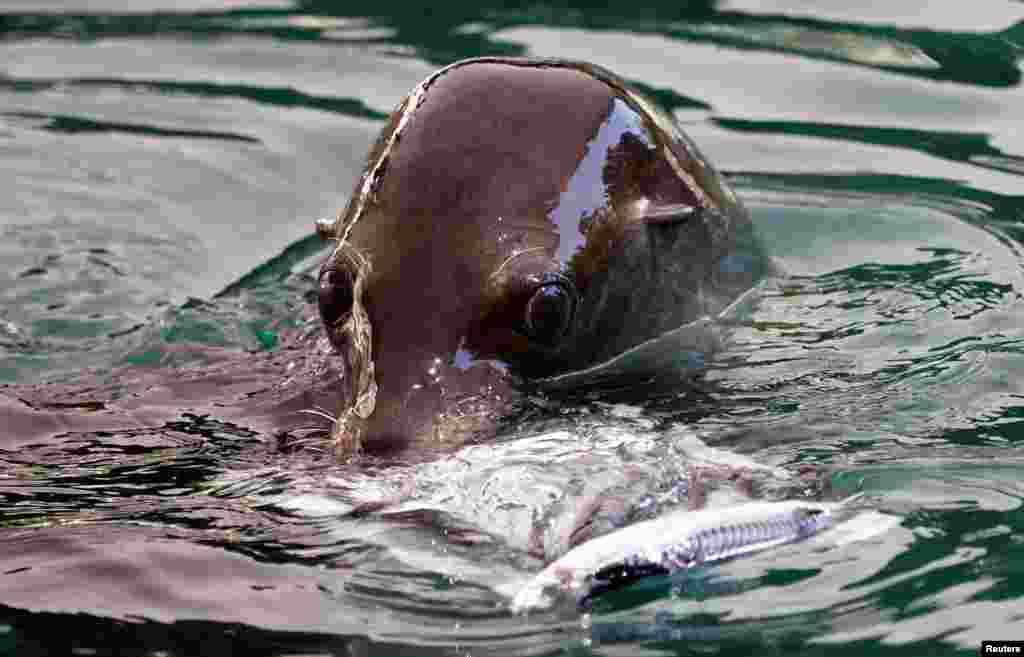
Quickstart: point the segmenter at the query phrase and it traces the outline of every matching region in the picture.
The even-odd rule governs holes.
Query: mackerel
[[[852,497],[837,503],[819,503],[803,501],[756,502],[730,507],[694,511],[680,510],[655,519],[640,522],[577,546],[549,565],[516,594],[510,608],[515,612],[551,607],[562,595],[572,594],[581,606],[594,596],[607,590],[620,587],[647,576],[668,575],[700,565],[711,564],[809,538],[834,525],[836,521],[835,511],[850,501]]]

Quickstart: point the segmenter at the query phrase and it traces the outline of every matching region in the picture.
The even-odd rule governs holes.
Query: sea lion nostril
[[[324,323],[330,325],[334,323],[340,318],[351,312],[354,300],[354,287],[352,277],[346,272],[335,269],[326,269],[320,275],[317,295],[319,312]]]

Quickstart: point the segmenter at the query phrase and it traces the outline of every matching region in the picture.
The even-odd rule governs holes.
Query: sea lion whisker
[[[503,261],[495,271],[489,277],[492,281],[498,277],[498,276],[505,267],[515,259],[527,253],[538,251],[544,251],[547,247],[542,246],[526,249],[514,253]]]
[[[311,409],[325,413],[329,415],[331,414],[330,410],[322,406],[316,405],[310,407]]]
[[[327,420],[333,424],[336,420],[336,418],[328,413],[322,410],[314,408],[315,409],[302,409],[296,412],[317,416],[321,417]]]
[[[314,425],[306,425],[293,428],[292,431],[319,431],[323,432],[326,429],[322,426]]]
[[[295,432],[307,432],[318,431],[323,432],[329,429],[321,425],[304,425],[291,428],[290,431]]]
[[[289,446],[307,448],[311,448],[321,452],[327,451],[323,447],[324,441],[330,435],[321,431],[312,433],[307,436],[296,436],[288,442]]]
[[[295,436],[296,441],[308,440],[310,436],[320,436],[326,433],[323,428],[306,427],[298,429],[292,431],[295,433],[300,434]]]

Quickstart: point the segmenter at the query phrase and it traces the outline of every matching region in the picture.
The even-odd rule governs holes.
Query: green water
[[[406,10],[400,3],[72,0],[0,2],[0,401],[18,409],[24,396],[77,377],[134,364],[164,377],[123,386],[169,385],[177,366],[213,363],[231,353],[274,354],[290,331],[306,329],[302,309],[320,247],[311,223],[344,205],[371,141],[401,97],[434,68],[471,55],[539,55],[589,60],[612,69],[668,108],[740,193],[785,277],[769,290],[707,373],[707,396],[659,401],[638,411],[583,401],[557,422],[523,422],[502,441],[436,464],[386,464],[366,473],[284,449],[238,420],[183,409],[131,427],[102,426],[103,407],[67,401],[84,420],[31,437],[0,426],[0,655],[257,655],[976,654],[983,639],[1024,639],[1024,354],[1022,56],[1024,3],[880,3],[767,0],[588,6],[582,3],[450,3]],[[766,492],[786,496],[865,492],[869,506],[900,521],[869,541],[824,550],[797,546],[724,565],[707,584],[625,594],[586,614],[570,609],[519,617],[508,612],[494,584],[539,570],[522,545],[525,512],[550,490],[565,504],[598,491],[663,500],[696,455],[668,439],[670,426],[710,445],[793,473],[810,466],[821,474],[810,492],[793,483],[761,482]],[[341,517],[358,499],[394,493],[416,483],[407,515],[355,519]],[[473,544],[468,526],[495,538]]]

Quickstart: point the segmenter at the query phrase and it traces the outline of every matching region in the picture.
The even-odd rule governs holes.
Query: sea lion
[[[395,446],[428,440],[463,441],[506,409],[519,381],[547,381],[561,374],[590,369],[664,333],[719,312],[766,274],[765,259],[744,206],[671,117],[609,71],[591,64],[559,60],[485,57],[457,62],[427,77],[400,103],[371,150],[364,172],[342,213],[316,225],[321,236],[337,243],[319,271],[318,306],[328,339],[343,362],[343,392],[330,435],[342,457],[365,446]]]

